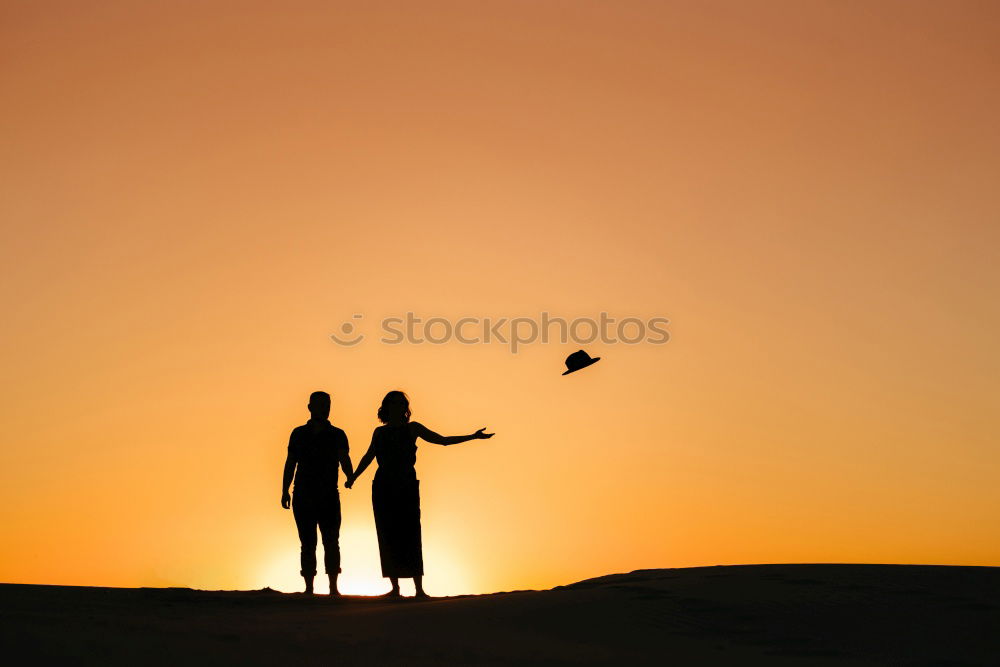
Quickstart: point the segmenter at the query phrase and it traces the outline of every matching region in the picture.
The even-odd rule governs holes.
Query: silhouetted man
[[[353,474],[346,433],[329,422],[331,399],[326,392],[318,391],[311,394],[308,406],[311,418],[306,424],[295,428],[290,436],[283,477],[281,505],[286,509],[292,506],[301,546],[301,574],[305,581],[305,593],[312,594],[316,569],[317,525],[322,536],[325,568],[330,580],[330,595],[338,596],[337,583],[340,567],[339,534],[341,515],[338,486],[338,466],[342,467],[349,480]],[[288,492],[294,476],[294,501]]]

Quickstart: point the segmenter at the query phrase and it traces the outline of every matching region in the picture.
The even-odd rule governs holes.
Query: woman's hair
[[[383,399],[380,407],[377,412],[378,419],[384,424],[388,423],[394,417],[399,415],[405,423],[410,421],[411,414],[408,397],[401,391],[395,390],[387,393]],[[397,413],[401,409],[401,414]]]

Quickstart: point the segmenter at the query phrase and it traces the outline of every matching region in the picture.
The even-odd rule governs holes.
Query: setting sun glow
[[[389,590],[388,580],[381,577],[376,537],[373,529],[346,529],[341,532],[342,573],[339,578],[338,588],[342,594],[366,596],[381,595]],[[279,550],[270,558],[265,558],[263,567],[254,579],[253,588],[269,588],[283,592],[302,592],[303,582],[299,574],[299,550],[294,541],[295,537],[294,530],[290,528],[286,547]],[[425,557],[430,564],[426,587],[430,594],[439,596],[460,594],[468,591],[471,583],[468,579],[461,564],[451,554],[434,545],[430,545],[424,549]],[[323,594],[329,592],[328,580],[321,571],[316,581],[316,592]],[[404,594],[412,594],[412,585],[403,581]],[[322,562],[322,545],[318,551],[319,562]]]

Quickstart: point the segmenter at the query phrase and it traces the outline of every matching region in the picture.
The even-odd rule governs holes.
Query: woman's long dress
[[[408,424],[396,426],[383,426],[376,430],[375,454],[378,465],[372,488],[372,499],[383,577],[410,578],[423,575],[419,493],[419,482],[415,475],[416,437],[412,435]]]

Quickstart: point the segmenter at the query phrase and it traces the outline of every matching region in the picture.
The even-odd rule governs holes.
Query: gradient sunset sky
[[[3,315],[0,582],[294,589],[300,585],[293,517],[278,505],[288,431],[305,420],[308,393],[321,388],[333,394],[332,420],[347,432],[356,461],[368,446],[379,400],[389,388],[408,392],[416,419],[447,435],[487,426],[497,437],[445,449],[423,444],[419,456],[428,593],[441,594],[545,587],[637,568],[773,562],[877,562],[1000,565],[1000,353],[1000,3],[960,1],[779,1],[225,2],[172,0],[161,2],[1,2],[0,7],[0,311]],[[578,345],[531,344],[515,355],[502,345],[334,345],[328,336],[358,312],[370,334],[379,318],[409,312],[447,317],[598,316],[668,317],[667,345],[587,345],[599,365],[562,377],[562,359]],[[368,476],[343,497],[344,592],[382,592]]]

